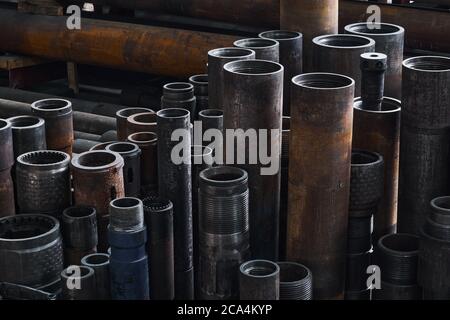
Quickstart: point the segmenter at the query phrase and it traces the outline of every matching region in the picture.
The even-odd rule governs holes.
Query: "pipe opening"
[[[72,207],[65,209],[63,214],[69,217],[76,218],[81,218],[88,217],[96,213],[96,212],[95,208],[91,207],[79,206],[74,206],[76,207]]]
[[[355,48],[369,46],[374,45],[375,41],[369,38],[361,36],[351,35],[339,35],[330,35],[320,36],[313,39],[313,42],[319,45],[332,47],[343,48]]]
[[[354,85],[354,80],[351,78],[343,75],[328,73],[308,73],[306,74],[298,75],[291,80],[296,85],[308,88],[315,89],[339,89]]]
[[[10,240],[23,240],[32,238],[40,236],[49,232],[56,227],[57,223],[56,220],[50,218],[50,217],[34,215],[21,215],[19,216],[8,217],[0,220],[0,238]]]
[[[376,154],[371,152],[361,151],[352,151],[351,160],[351,164],[354,165],[366,165],[375,163],[381,160],[380,156]]]
[[[45,100],[40,100],[35,102],[32,104],[32,108],[39,110],[46,111],[59,111],[63,110],[67,108],[71,108],[71,104],[70,101],[62,99],[43,99]]]
[[[7,127],[9,123],[6,121],[2,119],[0,119],[0,129],[3,129]]]
[[[346,30],[352,32],[366,34],[390,34],[397,33],[401,32],[404,29],[400,27],[392,24],[378,23],[360,23],[358,24],[354,24],[346,27]]]
[[[130,142],[139,143],[145,143],[156,142],[157,140],[157,134],[152,132],[138,132],[140,133],[135,133],[129,136],[128,139]]]
[[[29,165],[51,165],[58,164],[69,161],[69,155],[62,152],[54,151],[34,151],[22,155],[18,157],[18,162]]]
[[[164,85],[163,89],[168,91],[185,92],[193,90],[193,85],[189,83],[181,82],[176,82],[174,83],[169,83],[165,85]]]
[[[221,58],[233,58],[242,57],[242,58],[254,56],[254,52],[252,50],[240,48],[218,48],[220,49],[215,49],[211,50],[208,54],[211,56]]]
[[[257,277],[268,277],[273,275],[280,271],[278,265],[272,262],[263,260],[253,260],[255,261],[250,261],[245,263],[241,265],[241,272],[247,275]]]
[[[204,84],[207,85],[208,83],[208,76],[207,74],[203,74],[201,75],[195,75],[190,77],[189,80],[192,82],[200,84]]]
[[[420,57],[415,57],[407,59],[403,62],[403,65],[408,68],[415,70],[424,71],[450,71],[450,58],[437,56],[422,56]]]
[[[149,124],[156,123],[156,114],[152,112],[153,113],[141,113],[135,114],[129,117],[129,121],[134,123],[143,124]]]
[[[163,109],[157,112],[157,116],[163,118],[180,118],[187,117],[191,114],[190,113],[188,110],[177,108],[166,108],[168,109]]]
[[[218,109],[207,109],[199,112],[199,116],[207,118],[212,118],[223,117],[223,111]]]
[[[405,234],[391,234],[380,239],[380,244],[389,250],[399,252],[413,252],[418,251],[419,247],[419,238],[413,235]]]
[[[35,126],[42,124],[43,126],[44,122],[41,118],[30,116],[20,116],[16,117],[13,117],[8,119],[8,120],[13,128],[23,128]]]
[[[148,197],[143,200],[143,205],[146,210],[149,210],[154,212],[157,211],[162,211],[167,210],[172,208],[172,203],[170,200],[158,197]]]
[[[140,200],[136,198],[119,198],[121,199],[116,199],[111,202],[111,206],[113,206],[119,208],[129,208],[138,206],[140,204]]]
[[[248,39],[243,39],[235,41],[234,44],[236,47],[249,48],[256,48],[254,49],[263,48],[268,48],[273,47],[278,45],[278,44],[275,40],[259,38],[250,38]]]
[[[127,118],[132,115],[139,113],[145,113],[154,112],[153,110],[146,108],[127,108],[117,111],[116,116],[119,117],[123,118]]]
[[[93,266],[96,266],[103,265],[109,262],[109,258],[110,259],[108,254],[96,253],[98,254],[92,254],[84,257],[83,259],[83,263]]]
[[[114,143],[107,146],[106,149],[107,150],[119,153],[127,153],[138,150],[138,148],[135,144],[126,142],[117,142],[119,143]]]
[[[283,70],[283,66],[277,63],[269,61],[261,60],[238,60],[240,61],[235,61],[227,63],[224,67],[224,70],[233,73],[252,75],[267,74],[275,73]]]
[[[269,31],[261,32],[259,36],[263,38],[267,38],[275,40],[288,40],[292,39],[301,38],[302,34],[298,32],[282,30],[271,30],[273,31]]]
[[[279,262],[278,265],[280,269],[280,282],[295,282],[300,281],[308,277],[309,273],[309,270],[304,266],[300,264],[287,262]]]
[[[241,169],[233,167],[225,166],[217,167],[208,168],[200,172],[200,178],[215,183],[225,183],[234,182],[247,179],[247,172]]]
[[[433,206],[437,207],[437,208],[446,210],[450,210],[450,197],[438,197],[440,198],[436,198],[431,201]],[[450,215],[450,212],[449,213]]]
[[[88,167],[100,167],[104,166],[109,165],[115,162],[117,158],[115,154],[107,152],[99,151],[95,152],[89,152],[79,155],[78,159],[78,163],[83,166]]]

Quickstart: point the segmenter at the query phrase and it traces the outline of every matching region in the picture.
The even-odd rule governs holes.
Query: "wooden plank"
[[[64,15],[64,8],[57,1],[53,0],[18,0],[18,11],[26,13],[46,15],[56,16],[60,16]]]
[[[50,60],[35,57],[16,55],[0,55],[0,69],[9,71],[15,69],[20,68],[37,65],[44,64],[51,62]]]

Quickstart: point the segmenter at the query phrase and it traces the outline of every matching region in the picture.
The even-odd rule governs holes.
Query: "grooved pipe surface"
[[[157,117],[155,112],[151,111],[151,112],[138,113],[131,115],[127,118],[127,136],[128,136],[134,133],[141,132],[156,132],[157,125],[156,121]]]
[[[338,18],[339,0],[324,0],[320,1],[302,0],[280,0],[280,27],[285,30],[289,30],[301,32],[304,38],[304,68],[306,72],[319,71],[313,69],[313,49],[312,40],[317,36],[328,34],[334,34],[338,32]]]
[[[0,217],[14,215],[15,211],[14,186],[11,173],[12,173],[12,167],[14,163],[13,138],[13,134],[10,122],[0,119],[0,208],[2,208],[2,213],[0,213]]]
[[[161,98],[161,108],[179,108],[184,109],[190,112],[191,117],[191,121],[194,121],[197,113],[196,110],[196,106],[197,102],[194,93],[194,88],[193,84],[184,82],[174,82],[163,85],[163,95]]]
[[[135,114],[142,113],[148,113],[155,112],[151,109],[146,108],[142,108],[138,107],[140,108],[125,108],[117,111],[115,116],[116,120],[117,134],[117,139],[120,141],[126,141],[126,140],[128,136],[128,129],[127,127],[128,123],[127,118]]]
[[[72,105],[70,101],[62,99],[45,99],[31,103],[31,113],[45,119],[45,128],[47,147],[50,150],[55,150],[65,152],[71,155],[72,153],[72,146],[74,138],[73,127],[73,118]]]
[[[228,48],[220,48],[214,49],[208,52],[208,76],[209,86],[208,90],[209,108],[223,110],[224,102],[224,72],[223,67],[226,63],[238,60],[244,60],[255,59],[255,52],[249,49],[226,47]]]
[[[107,226],[109,222],[109,205],[112,199],[124,197],[124,186],[122,169],[124,165],[124,160],[119,154],[107,151],[100,150],[96,151],[90,151],[83,153],[72,159],[71,166],[73,178],[74,198],[76,205],[93,206],[97,212],[98,240],[98,248],[99,252],[106,252],[108,247],[107,230]]]
[[[92,268],[85,266],[71,266],[61,272],[62,286],[62,299],[67,300],[91,300],[95,299],[96,286],[94,270]],[[73,283],[79,283],[79,288],[69,286]],[[75,271],[77,269],[80,271]]]
[[[147,225],[148,238],[147,251],[150,257],[149,265],[150,281],[150,298],[153,300],[173,300],[175,296],[174,277],[174,247],[173,218],[173,206],[171,201],[155,197],[148,197],[143,200],[144,212],[144,218]]]
[[[297,263],[287,262],[277,262],[280,269],[280,300],[312,300],[313,288],[312,290],[313,283],[313,279],[311,271],[307,267]]]
[[[385,73],[387,66],[387,57],[385,54],[372,52],[374,53],[365,53],[360,55],[360,68],[362,72],[361,85],[361,97],[364,109],[369,110],[380,110],[384,95],[385,79]]]
[[[345,30],[347,33],[365,36],[376,41],[375,51],[387,55],[387,63],[385,87],[385,95],[392,98],[401,99],[402,83],[402,68],[404,44],[405,30],[403,27],[397,25],[385,23],[371,24],[370,25],[366,22],[361,23],[356,23],[345,26]]]
[[[429,203],[433,198],[447,194],[450,186],[449,176],[450,172],[448,164],[450,160],[450,58],[434,56],[422,56],[408,59],[403,62],[403,106],[401,116],[400,177],[399,185],[398,228],[400,232],[412,233],[417,235],[424,222]]]
[[[314,298],[319,299],[342,299],[344,291],[346,245],[349,201],[352,130],[352,111],[354,91],[354,80],[342,75],[323,73],[309,73],[292,78],[291,131],[290,145],[297,148],[290,148],[289,157],[289,188],[287,250],[287,260],[308,265],[314,276]]]
[[[313,65],[314,71],[335,73],[345,75],[352,78],[355,82],[355,97],[359,97],[361,93],[361,84],[362,74],[359,63],[361,54],[375,51],[375,41],[367,37],[353,35],[337,34],[321,35],[313,39]]]
[[[231,139],[227,139],[227,152],[234,153],[225,155],[237,166],[245,170],[248,174],[250,197],[250,242],[252,257],[256,259],[264,259],[276,261],[278,259],[279,227],[281,140],[284,67],[276,62],[260,60],[242,60],[228,63],[224,67],[224,129],[242,129],[244,132],[248,130],[255,132],[253,141],[258,141],[257,147],[267,146],[266,152],[270,154],[272,163],[268,165],[263,165],[261,159],[256,159],[255,164],[251,163],[251,158],[257,154],[253,144],[246,148],[242,141],[247,133],[241,134],[237,131]],[[244,164],[239,163],[239,158],[245,156]],[[260,130],[266,130],[266,136],[260,134]],[[260,149],[258,154],[263,153]]]
[[[84,266],[91,267],[94,271],[96,288],[95,293],[96,291],[95,300],[108,300],[111,298],[110,289],[110,268],[109,255],[104,253],[93,253],[86,256],[82,258],[81,263]]]
[[[240,264],[248,259],[250,255],[249,238],[249,204],[248,175],[243,169],[225,166],[204,169],[200,174],[199,181],[199,246],[195,248],[199,251],[199,257],[198,284],[200,288],[200,298],[208,300],[216,300],[237,299],[239,295],[239,288],[238,269]]]
[[[271,39],[261,38],[249,38],[247,39],[241,39],[234,42],[234,46],[241,48],[250,49],[255,52],[255,58],[260,60],[264,60],[276,62],[279,62],[279,42]]]
[[[290,84],[293,77],[302,73],[303,67],[303,36],[301,33],[297,32],[282,30],[273,30],[271,31],[266,31],[259,34],[259,37],[275,40],[279,43],[279,63],[284,66],[285,70],[284,74],[283,105],[283,115],[290,116]]]
[[[174,108],[164,109],[157,112],[158,157],[158,177],[159,195],[164,198],[170,200],[173,204],[174,216],[175,284],[175,299],[189,300],[194,298],[193,247],[192,220],[192,187],[191,166],[190,162],[191,154],[191,139],[189,127],[190,123],[190,112],[184,109]],[[172,149],[181,142],[171,140],[172,133],[178,129],[184,130],[184,134],[182,143],[184,148],[183,157],[184,161],[180,164],[175,164],[171,157]]]
[[[44,151],[35,151],[24,154],[17,158],[15,177],[17,193],[18,212],[23,213],[38,213],[51,215],[55,217],[59,217],[64,209],[70,206],[71,202],[70,175],[69,164],[70,160],[70,156],[63,152],[46,150]]]
[[[373,237],[375,242],[382,236],[389,233],[394,233],[396,229],[397,217],[398,184],[399,164],[400,132],[400,123],[401,101],[392,98],[384,97],[382,102],[380,111],[366,110],[364,109],[360,98],[355,99],[354,108],[353,139],[353,149],[371,150],[378,153],[383,157],[384,163],[384,183],[383,192],[379,206],[377,210],[374,214],[374,224]]]
[[[14,10],[2,9],[0,13],[0,28],[2,32],[0,38],[0,50],[33,55],[41,57],[71,61],[83,64],[88,64],[182,78],[206,71],[206,57],[205,52],[214,48],[231,45],[237,38],[233,36],[186,30],[132,24],[83,18],[82,28],[74,32],[66,27],[66,17],[35,15],[20,13]]]
[[[44,119],[34,116],[27,116],[23,115],[21,116],[15,116],[7,119],[7,121],[11,123],[12,128],[13,140],[14,157],[16,160],[19,155],[33,151],[42,150],[47,150],[45,128],[45,123]]]
[[[266,260],[251,260],[241,264],[239,268],[239,282],[240,300],[279,300],[280,292],[280,268],[276,263]]]

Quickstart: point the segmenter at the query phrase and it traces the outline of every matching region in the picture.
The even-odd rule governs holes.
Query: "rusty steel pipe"
[[[399,191],[398,222],[399,232],[417,234],[424,223],[429,203],[433,198],[447,194],[450,187],[449,168],[450,156],[450,58],[434,56],[422,56],[408,59],[403,62],[403,104],[401,120],[400,170]]]
[[[139,132],[156,132],[157,128],[157,124],[156,121],[157,117],[155,112],[145,112],[143,113],[139,113],[131,115],[127,118],[127,137],[132,134]]]
[[[71,163],[73,178],[73,184],[75,204],[80,205],[91,206],[95,208],[97,212],[98,240],[98,251],[104,253],[108,249],[107,230],[107,225],[109,222],[109,205],[111,201],[117,198],[121,198],[125,196],[124,189],[123,172],[124,160],[119,154],[107,151],[100,151],[89,151],[81,154],[77,157],[73,158]]]
[[[117,137],[118,141],[126,141],[126,140],[128,136],[128,125],[127,118],[135,114],[142,113],[148,113],[155,112],[151,109],[147,108],[136,107],[138,108],[125,108],[118,111],[117,112],[115,116],[116,120],[117,133]]]
[[[320,1],[302,0],[280,0],[280,27],[285,30],[289,30],[301,32],[304,38],[304,47],[303,51],[304,65],[305,72],[319,71],[313,69],[313,49],[312,40],[317,36],[328,34],[334,34],[338,32],[338,16],[339,0],[324,0]]]
[[[274,40],[265,38],[249,38],[247,39],[241,39],[234,42],[234,46],[241,48],[250,49],[255,52],[255,58],[261,60],[266,60],[275,62],[279,62],[279,48],[280,46],[278,42]]]
[[[375,51],[387,55],[387,63],[385,87],[385,96],[401,99],[402,70],[402,66],[404,46],[405,29],[400,26],[392,24],[382,23],[375,24],[364,22],[362,23],[356,23],[345,26],[345,30],[347,33],[365,36],[375,40]]]
[[[284,67],[272,61],[258,60],[243,60],[230,62],[224,66],[224,129],[243,129],[243,135],[238,132],[226,141],[227,146],[227,163],[236,165],[248,173],[250,196],[250,240],[252,256],[255,259],[263,259],[277,261],[278,257],[279,229],[280,181],[281,135]],[[249,160],[254,154],[241,143],[248,130],[256,130],[255,137],[258,141],[258,146],[265,144],[275,162],[270,166],[262,164],[261,159],[255,159],[254,164]],[[245,155],[244,163],[235,159]],[[259,130],[266,130],[266,135],[262,137]],[[234,154],[228,154],[231,149]],[[228,163],[230,159],[234,163]],[[228,148],[232,144],[233,148]]]
[[[13,139],[12,128],[10,123],[6,120],[0,119],[0,208],[2,208],[0,218],[6,216],[15,215],[14,186],[11,174],[11,170],[14,164]]]
[[[224,94],[223,90],[224,86],[224,75],[223,66],[227,63],[232,61],[241,60],[255,59],[255,53],[253,50],[240,48],[226,47],[228,48],[218,48],[208,52],[208,76],[209,86],[208,90],[209,108],[222,110],[224,102]]]
[[[345,34],[330,34],[319,36],[313,39],[313,65],[314,71],[327,72],[342,74],[351,77],[355,82],[355,96],[359,97],[361,93],[361,84],[362,74],[359,63],[361,54],[375,51],[375,41],[367,37]]]
[[[287,253],[287,260],[304,264],[310,268],[314,276],[314,298],[319,299],[342,299],[344,291],[346,243],[348,216],[350,181],[350,174],[354,85],[354,80],[346,76],[326,73],[311,73],[293,77],[292,91],[290,144],[297,147],[289,149],[289,183]]]
[[[380,111],[366,110],[363,108],[361,98],[355,99],[354,106],[353,139],[353,148],[357,149],[370,150],[378,153],[383,157],[384,163],[384,183],[383,192],[378,209],[374,214],[373,238],[376,242],[382,235],[396,232],[397,219],[398,185],[400,141],[400,123],[401,101],[392,98],[384,97],[382,102]]]
[[[183,78],[206,71],[206,52],[214,48],[229,46],[238,38],[233,36],[186,30],[141,25],[83,18],[82,28],[74,32],[66,27],[66,17],[31,15],[12,10],[2,9],[0,13],[0,30],[4,31],[0,34],[0,50],[25,54],[32,54],[36,56],[52,59],[56,59],[119,69]],[[182,61],[185,63],[173,63]]]
[[[70,156],[72,153],[72,146],[74,138],[73,133],[73,118],[72,105],[70,101],[62,99],[56,99],[47,99],[36,101],[31,104],[31,113],[45,120],[45,127],[47,148],[50,150],[54,150],[68,153]]]

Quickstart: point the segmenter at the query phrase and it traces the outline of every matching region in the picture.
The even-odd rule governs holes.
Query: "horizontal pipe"
[[[206,72],[207,51],[219,47],[230,46],[238,37],[217,34],[159,27],[148,26],[83,18],[81,22],[81,30],[69,30],[66,25],[67,17],[47,16],[26,14],[11,10],[0,9],[0,51],[5,51],[26,54],[52,59],[71,61],[79,63],[177,77],[188,77],[194,74]]]

